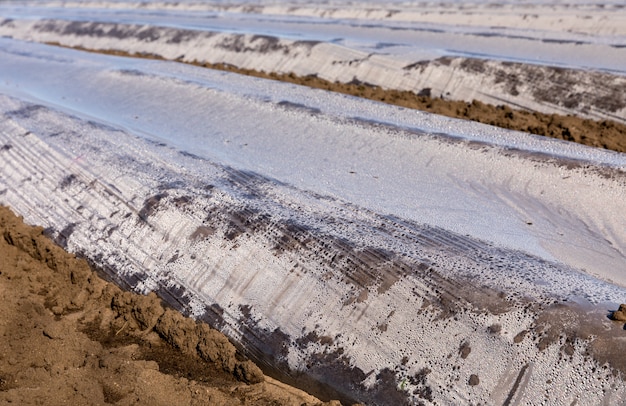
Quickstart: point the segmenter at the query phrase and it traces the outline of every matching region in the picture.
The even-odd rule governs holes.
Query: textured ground
[[[3,310],[0,314],[0,404],[93,405],[105,404],[128,405],[141,404],[164,405],[322,405],[318,399],[267,377],[250,361],[245,362],[225,336],[202,323],[198,324],[176,312],[163,307],[156,295],[142,296],[123,291],[98,277],[85,262],[65,252],[45,236],[42,229],[25,226],[8,208],[0,207],[0,293],[3,298]]]
[[[221,335],[162,306],[155,293],[170,305],[222,331],[267,373],[321,398],[371,404],[620,404],[626,399],[623,325],[607,317],[626,297],[626,160],[623,154],[529,135],[534,133],[621,152],[626,151],[625,6],[611,0],[591,4],[575,1],[539,0],[531,4],[444,1],[410,4],[331,2],[226,5],[204,2],[54,1],[0,3],[0,202],[46,229],[45,234],[70,251],[87,258],[121,286],[150,296],[134,296],[91,276],[84,262],[69,258],[42,236],[42,229],[24,229],[8,214],[0,216],[0,293],[6,298],[0,345],[0,395],[16,403],[134,403],[297,404],[319,401],[265,377]],[[356,97],[238,75],[236,72],[336,91]]]

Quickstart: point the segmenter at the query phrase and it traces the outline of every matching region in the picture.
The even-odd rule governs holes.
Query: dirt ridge
[[[117,405],[146,404],[163,405],[168,404],[191,405],[211,404],[228,405],[338,405],[337,401],[325,403],[303,392],[266,377],[256,365],[244,357],[222,333],[164,306],[156,294],[140,295],[125,291],[99,277],[84,260],[67,253],[46,236],[43,228],[27,226],[6,207],[0,205],[0,293],[5,299],[0,326],[0,404],[113,404]]]
[[[626,152],[626,125],[612,120],[595,120],[571,115],[549,114],[516,108],[506,105],[493,105],[476,100],[469,102],[431,96],[431,89],[425,88],[417,92],[389,89],[356,81],[348,83],[332,82],[313,75],[299,76],[292,73],[267,72],[243,68],[223,63],[188,62],[180,58],[175,61],[202,67],[297,84],[359,97],[412,109],[420,110],[453,118],[464,119],[498,127],[574,142],[588,146],[602,148],[619,152]],[[46,42],[50,45],[96,53],[127,57],[163,60],[168,60],[160,55],[149,53],[131,53],[114,49],[104,50],[94,49],[77,46],[68,46],[55,42]]]

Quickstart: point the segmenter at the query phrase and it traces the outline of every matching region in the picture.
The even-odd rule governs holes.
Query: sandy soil
[[[242,357],[225,336],[205,324],[196,322],[164,306],[154,294],[143,296],[124,291],[100,278],[85,261],[65,252],[45,236],[42,228],[27,226],[7,208],[0,205],[0,294],[3,298],[3,310],[0,314],[0,404],[93,405],[105,404],[196,405],[332,405],[340,402],[324,403],[305,393],[265,376],[257,366]]]

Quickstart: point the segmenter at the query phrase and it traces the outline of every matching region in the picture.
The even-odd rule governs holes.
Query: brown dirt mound
[[[144,296],[126,292],[98,277],[85,261],[65,252],[45,236],[42,228],[25,226],[8,208],[0,207],[0,294],[3,299],[3,310],[0,315],[0,404],[61,404],[84,405],[104,404],[127,405],[133,404],[170,405],[312,405],[323,404],[319,400],[303,392],[264,376],[259,368],[241,355],[223,334],[163,306],[154,293]]]

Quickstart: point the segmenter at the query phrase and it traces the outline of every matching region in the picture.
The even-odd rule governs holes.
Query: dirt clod
[[[626,322],[626,304],[620,304],[618,310],[613,312],[611,316],[611,319],[617,321]]]
[[[479,385],[480,381],[478,375],[474,374],[471,374],[468,381],[468,385],[472,386],[476,386]]]
[[[470,344],[468,341],[464,341],[460,344],[459,349],[459,353],[462,359],[466,359],[469,355],[471,353],[471,349]]]

